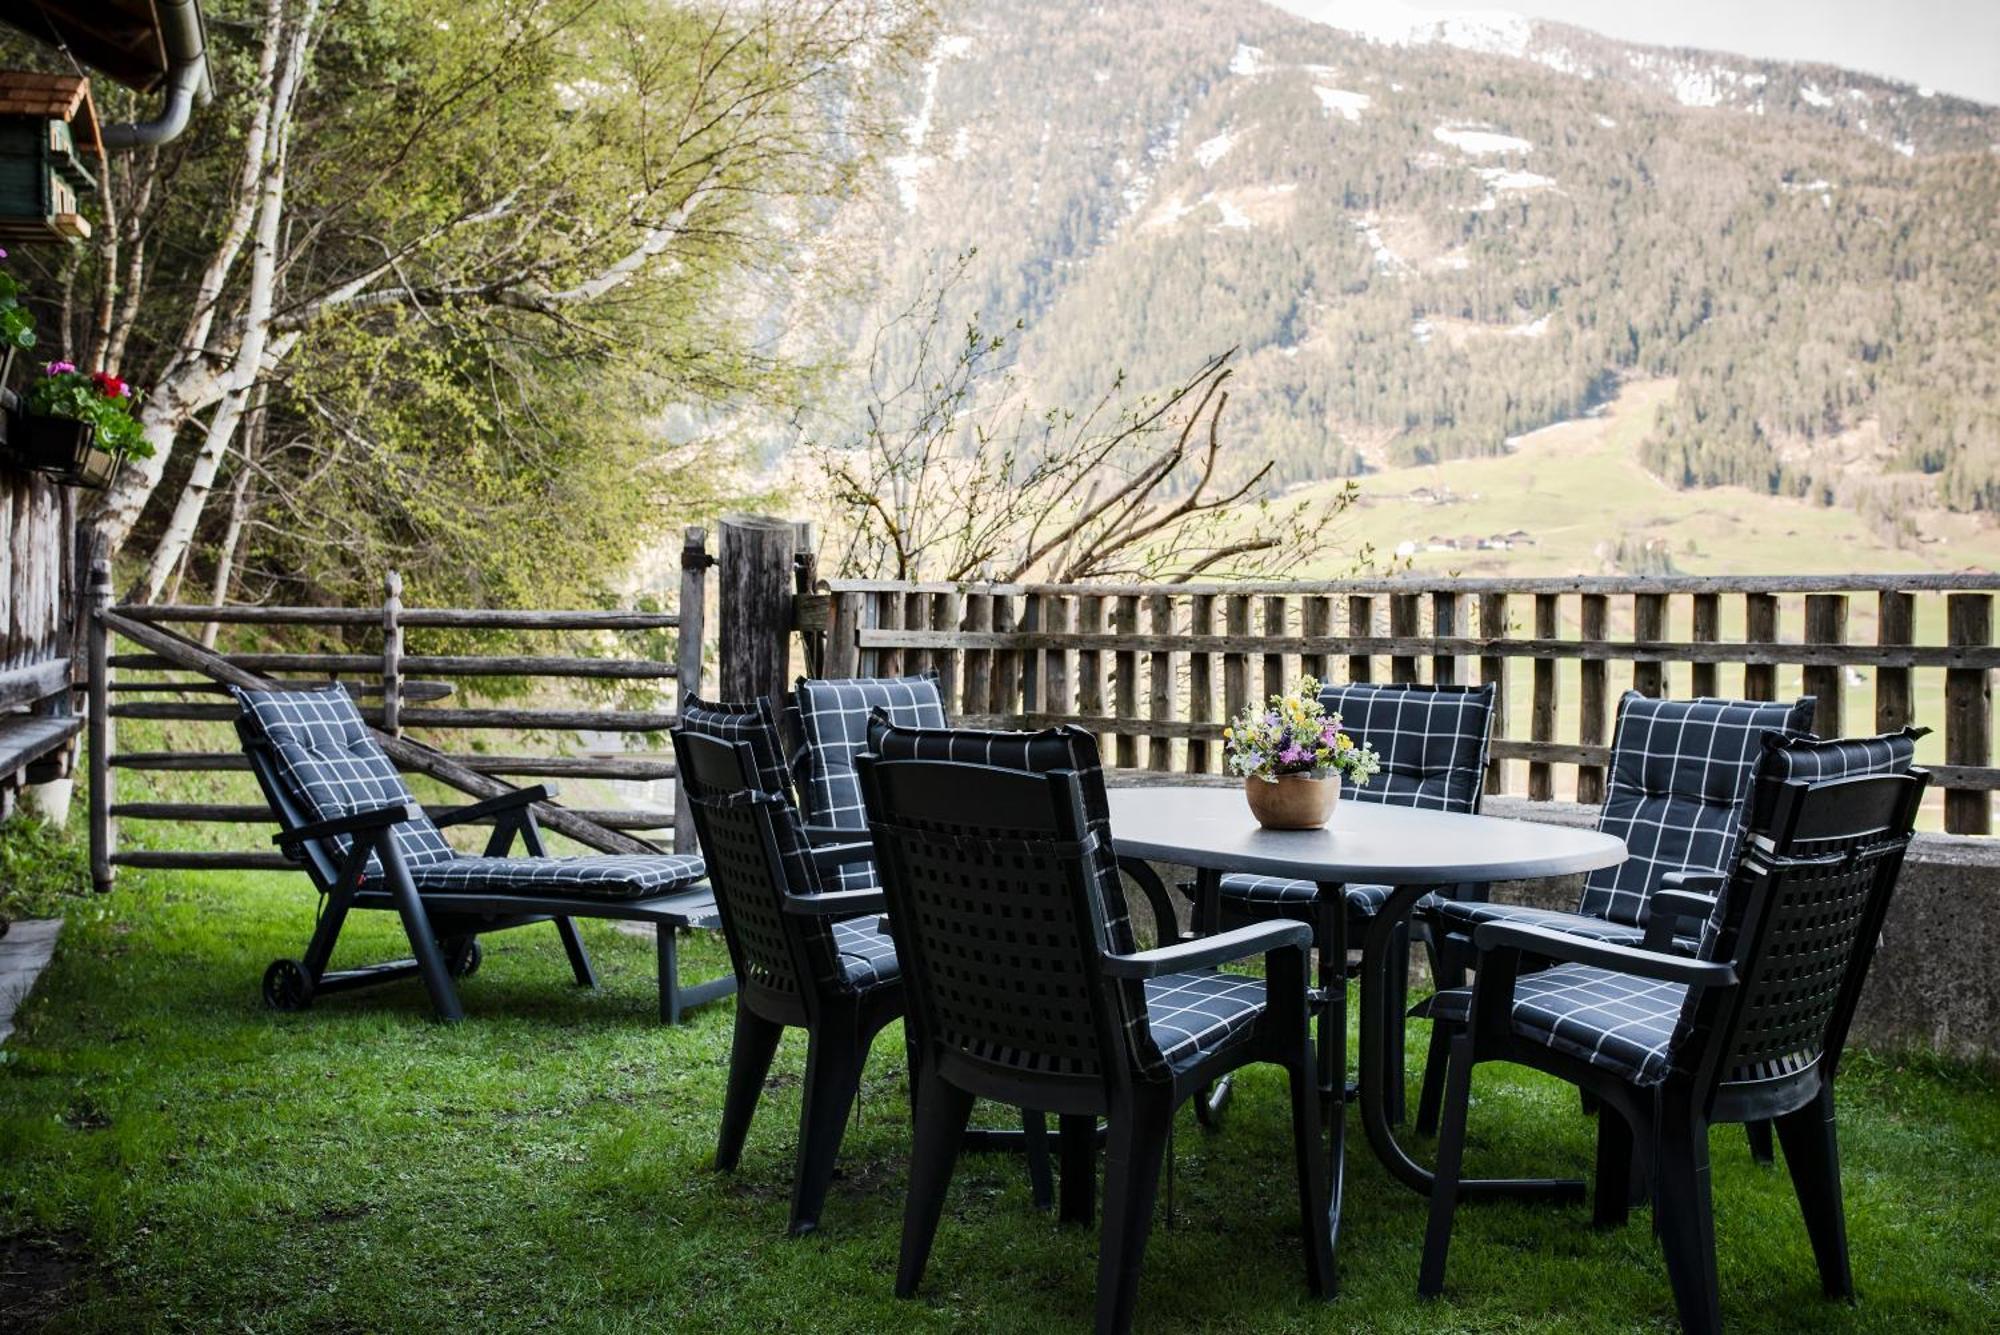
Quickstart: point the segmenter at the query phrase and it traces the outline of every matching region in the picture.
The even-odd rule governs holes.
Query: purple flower
[[[47,364],[45,368],[45,374],[51,377],[76,371],[76,364],[66,361],[54,361]]]
[[[5,259],[8,257],[8,253],[4,248],[0,248],[0,259]]]
[[[1311,753],[1305,748],[1296,743],[1292,743],[1284,748],[1279,754],[1278,758],[1281,763],[1289,765],[1306,763],[1311,757]]]

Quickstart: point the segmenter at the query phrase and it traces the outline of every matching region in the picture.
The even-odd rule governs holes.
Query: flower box
[[[47,474],[63,484],[99,490],[109,487],[116,476],[122,461],[119,455],[96,444],[94,424],[65,417],[25,413],[15,419],[17,456],[26,467]]]

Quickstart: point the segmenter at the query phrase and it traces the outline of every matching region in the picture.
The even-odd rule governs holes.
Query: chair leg
[[[416,963],[438,1019],[450,1022],[462,1020],[464,1013],[450,978],[445,960],[420,897],[398,860],[390,869],[385,879],[397,908]]]
[[[1096,1331],[1101,1335],[1122,1335],[1132,1327],[1144,1254],[1149,1235],[1173,1107],[1163,1091],[1144,1089],[1111,1114],[1105,1168],[1105,1199],[1097,1283]]]
[[[1338,1284],[1331,1234],[1331,1205],[1329,1199],[1327,1155],[1322,1135],[1317,1076],[1302,1064],[1289,1069],[1292,1129],[1308,1288],[1316,1297],[1330,1298],[1336,1295]]]
[[[1656,1165],[1656,1223],[1682,1327],[1693,1335],[1706,1335],[1721,1329],[1719,1282],[1717,1276],[1706,1123],[1683,1107],[1663,1119]]]
[[[1451,1052],[1453,1026],[1442,1018],[1433,1017],[1419,1105],[1414,1128],[1421,1135],[1435,1136],[1438,1130],[1440,1110],[1445,1087]]]
[[[578,986],[595,989],[598,985],[598,980],[579,933],[572,919],[559,916],[554,921]]]
[[[1393,1018],[1386,1017],[1385,1051],[1386,1065],[1392,1077],[1384,1094],[1385,1111],[1391,1124],[1400,1124],[1406,1117],[1406,1033],[1407,1021],[1404,1017],[1408,1002],[1411,943],[1407,918],[1396,925],[1391,945],[1392,956],[1389,965],[1391,997],[1394,1002]]]
[[[1832,1087],[1824,1083],[1814,1103],[1777,1120],[1776,1128],[1812,1244],[1827,1296],[1852,1299],[1854,1292],[1845,1227]]]
[[[1442,1291],[1455,1212],[1458,1201],[1474,1056],[1471,1032],[1463,1031],[1454,1036],[1448,1070],[1436,1171],[1430,1194],[1430,1208],[1418,1288],[1420,1297],[1437,1297]]]
[[[1775,1163],[1775,1153],[1773,1141],[1773,1127],[1771,1121],[1751,1121],[1744,1124],[1751,1155],[1755,1162],[1768,1166]]]
[[[1054,1190],[1046,1115],[1042,1111],[1023,1108],[1022,1117],[1024,1147],[1034,1209],[1047,1211],[1053,1204]]]
[[[726,1173],[733,1172],[743,1155],[743,1139],[750,1134],[750,1118],[757,1112],[757,1099],[764,1093],[764,1078],[771,1073],[771,1058],[778,1052],[778,1040],[784,1036],[785,1026],[754,1013],[739,1001],[736,1007],[736,1032],[729,1042],[729,1086],[722,1098],[722,1131],[715,1139],[715,1166]]]
[[[1601,1228],[1620,1228],[1627,1222],[1632,1201],[1632,1181],[1634,1166],[1634,1138],[1632,1129],[1624,1116],[1613,1107],[1603,1106],[1598,1118],[1593,1226]]]
[[[973,1105],[973,1096],[932,1074],[920,1073],[914,1094],[915,1130],[900,1256],[895,1292],[902,1299],[913,1296],[922,1278],[935,1237],[945,1197]]]
[[[1091,1225],[1095,1211],[1096,1181],[1096,1118],[1082,1115],[1066,1115],[1059,1119],[1059,1149],[1061,1182],[1058,1218],[1061,1224]]]
[[[854,1017],[837,1014],[823,1019],[810,1033],[800,1121],[798,1163],[794,1189],[790,1233],[800,1237],[816,1230],[865,1063],[868,1048]]]

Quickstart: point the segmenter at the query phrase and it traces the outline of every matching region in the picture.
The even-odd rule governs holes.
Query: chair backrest
[[[1461,812],[1476,812],[1482,795],[1495,692],[1493,683],[1474,686],[1352,683],[1322,686],[1318,698],[1325,711],[1340,716],[1343,730],[1374,749],[1382,764],[1366,786],[1348,786],[1343,795],[1357,801]]]
[[[867,745],[869,715],[881,709],[891,723],[906,727],[941,729],[950,725],[934,670],[899,678],[797,679],[793,705],[799,747],[796,768],[801,813],[808,824],[860,833],[868,828],[854,761]]]
[[[1629,854],[1623,864],[1591,873],[1585,881],[1578,912],[1631,926],[1644,926],[1649,901],[1665,873],[1679,871],[1728,872],[1734,860],[1764,733],[1797,735],[1810,728],[1814,700],[1809,696],[1790,703],[1714,699],[1664,700],[1629,692],[1620,700],[1605,797],[1596,828],[1624,840]]]
[[[785,912],[784,894],[816,895],[822,887],[790,800],[762,789],[761,769],[751,742],[705,735],[684,723],[671,730],[678,772],[687,799],[740,987],[804,999],[816,989],[840,987],[842,975],[830,925],[823,917]]]
[[[780,735],[776,714],[770,700],[764,696],[748,702],[705,701],[691,691],[683,697],[677,726],[693,735],[706,737],[728,744],[745,743],[752,749],[757,787],[762,791],[792,801],[791,776]]]
[[[278,820],[288,828],[416,800],[391,760],[380,750],[347,690],[336,685],[312,690],[253,690],[230,687],[239,707],[238,732]],[[418,817],[392,827],[392,836],[404,862],[412,867],[447,861],[458,855],[420,808]],[[307,853],[330,885],[352,842],[342,837],[324,841],[331,849]],[[380,875],[379,859],[371,855],[366,874]]]
[[[1677,1036],[1673,1067],[1705,1094],[1727,1086],[1740,1098],[1764,1098],[1766,1115],[1801,1105],[1837,1065],[1929,776],[1920,771],[1819,781],[1788,780],[1775,795],[1769,828],[1753,833],[1725,891],[1723,921],[1714,957],[1733,962],[1739,981],[1734,988],[1697,990],[1688,998]]]
[[[1111,832],[1109,810],[1099,749],[1091,733],[1071,725],[1031,733],[998,731],[900,728],[879,716],[871,722],[869,752],[878,764],[918,761],[954,763],[962,769],[984,768],[1040,776],[1063,773],[1073,776],[1081,811],[1081,829],[1090,847],[1093,921],[1102,925],[1102,949],[1121,954],[1137,951],[1136,937],[1126,907]],[[1118,979],[1108,989],[1115,1027],[1121,1030],[1130,1059],[1144,1079],[1165,1078],[1171,1071],[1150,1034],[1143,983]],[[960,818],[977,821],[979,813],[969,807]],[[870,807],[871,826],[877,815]]]
[[[1008,1081],[1059,1078],[1100,1081],[1120,1064],[1114,1045],[1124,1014],[1097,965],[1109,939],[1095,855],[1096,836],[1088,831],[1079,776],[1067,770],[1040,771],[947,760],[866,757],[860,766],[879,865],[909,992],[909,1011],[915,1033],[947,1075],[981,1093],[998,1094]]]

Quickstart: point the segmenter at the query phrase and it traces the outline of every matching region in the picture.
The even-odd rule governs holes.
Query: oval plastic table
[[[1269,831],[1258,826],[1237,788],[1171,786],[1115,788],[1109,792],[1112,836],[1117,855],[1188,865],[1200,872],[1202,910],[1211,923],[1221,874],[1243,872],[1314,882],[1342,910],[1327,917],[1339,952],[1346,953],[1343,885],[1386,884],[1394,891],[1365,931],[1361,947],[1358,1101],[1368,1142],[1394,1177],[1428,1195],[1433,1176],[1397,1143],[1387,1110],[1386,1090],[1405,1073],[1387,1069],[1387,1026],[1402,1023],[1401,1005],[1391,994],[1390,957],[1398,926],[1427,892],[1445,887],[1570,875],[1615,865],[1627,857],[1623,841],[1600,832],[1487,816],[1425,810],[1349,800],[1339,802],[1326,829],[1307,831]],[[1330,1228],[1337,1243],[1344,1169],[1345,987],[1329,998],[1320,1023],[1331,1028],[1332,1201]],[[1582,1196],[1580,1181],[1510,1180],[1464,1181],[1465,1195]]]

